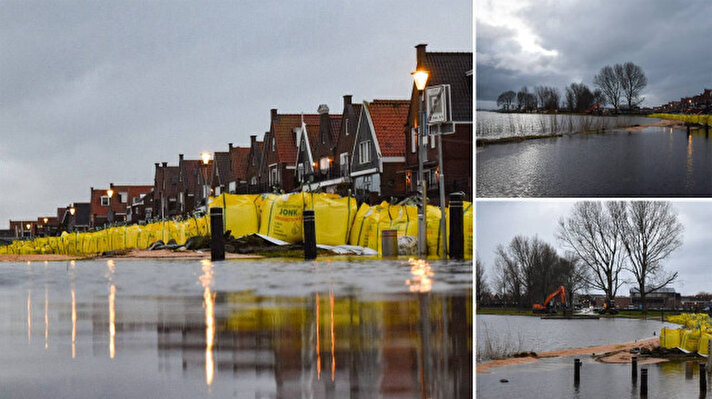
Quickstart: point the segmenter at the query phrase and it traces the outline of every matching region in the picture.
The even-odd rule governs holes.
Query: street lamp
[[[71,232],[73,231],[74,225],[75,219],[74,221],[74,216],[76,212],[76,208],[72,205],[69,207],[70,219],[68,225],[68,231]]]
[[[113,214],[113,210],[111,202],[112,197],[115,191],[111,188],[107,190],[107,192],[109,209],[108,213],[107,218],[108,223],[113,223],[114,216]]]
[[[205,203],[206,209],[207,211],[207,198],[209,195],[208,187],[207,182],[207,166],[210,160],[210,155],[208,152],[204,152],[202,153],[201,153],[203,172],[203,176],[204,180],[203,185],[203,198],[205,199]]]
[[[421,196],[421,202],[418,207],[418,253],[421,258],[425,256],[426,248],[426,231],[425,218],[427,194],[426,185],[424,178],[423,164],[425,159],[425,149],[424,140],[427,134],[425,123],[425,116],[423,111],[424,91],[429,75],[428,71],[420,69],[412,73],[413,80],[419,93],[419,119],[417,123],[418,129],[418,191]]]

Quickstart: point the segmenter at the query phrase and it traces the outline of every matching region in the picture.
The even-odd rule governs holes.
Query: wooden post
[[[211,240],[210,246],[211,250],[211,260],[214,261],[225,260],[225,249],[223,218],[223,210],[219,207],[214,207],[210,209]]]
[[[641,371],[641,375],[640,396],[643,397],[647,397],[648,389],[647,379],[648,375],[648,369],[646,368],[642,368]]]
[[[631,360],[632,360],[632,379],[634,383],[637,379],[637,356],[633,356]]]
[[[699,382],[700,388],[700,393],[706,393],[707,388],[706,379],[705,364],[703,363],[699,363],[699,368],[700,384]]]
[[[580,373],[581,363],[580,359],[574,359],[574,382],[577,386],[579,384],[580,380]]]
[[[450,259],[464,259],[464,234],[463,211],[463,207],[464,193],[451,193],[449,196],[449,206],[450,228],[449,234],[450,246]]]
[[[316,243],[315,222],[315,217],[314,210],[303,210],[303,220],[304,242],[304,254],[305,260],[311,260],[316,259],[317,255]]]

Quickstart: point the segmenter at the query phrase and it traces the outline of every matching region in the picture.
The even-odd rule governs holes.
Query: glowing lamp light
[[[112,189],[108,189],[107,192],[108,197],[111,198],[113,196],[114,190]]]
[[[421,91],[426,87],[427,81],[429,77],[429,73],[427,71],[423,70],[418,70],[414,72],[412,72],[413,79],[418,90]]]
[[[210,154],[208,152],[204,152],[200,154],[202,155],[201,156],[203,164],[206,165],[209,163],[210,158]]]
[[[31,224],[27,223],[29,224],[26,224],[26,229],[28,229],[28,231],[31,227]]]
[[[44,225],[45,224],[49,223],[48,222],[48,218],[47,217],[43,218]]]
[[[69,211],[72,216],[74,216],[76,211],[77,210],[73,207],[70,207]]]

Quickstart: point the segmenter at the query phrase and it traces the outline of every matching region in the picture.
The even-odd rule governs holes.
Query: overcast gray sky
[[[377,98],[409,98],[416,43],[428,43],[428,51],[473,51],[472,1],[334,1],[282,2],[273,1],[175,2],[78,2],[23,1],[0,2],[0,200],[0,228],[7,228],[8,220],[55,214],[56,207],[89,199],[89,186],[106,187],[110,182],[152,184],[154,162],[177,163],[179,152],[196,159],[201,151],[226,151],[228,142],[247,146],[250,134],[262,135],[269,127],[269,108],[292,113],[315,113],[319,104],[327,103],[332,113],[341,113],[343,94],[353,94],[355,102]]]
[[[478,256],[485,266],[486,274],[490,280],[494,275],[494,263],[496,247],[501,244],[505,247],[517,235],[532,237],[536,235],[556,248],[563,254],[563,248],[554,236],[559,219],[568,215],[575,201],[538,200],[536,201],[496,201],[478,202],[476,210],[476,246]],[[712,263],[712,204],[708,201],[673,201],[681,222],[685,227],[683,245],[672,254],[666,262],[666,267],[671,271],[679,271],[679,280],[673,286],[680,292],[691,295],[703,291],[712,292],[712,276],[710,272]],[[629,286],[625,286],[622,293],[627,294]]]
[[[494,109],[497,96],[507,90],[517,91],[523,86],[554,85],[562,91],[572,82],[583,82],[592,87],[593,76],[604,66],[631,61],[641,66],[648,77],[648,86],[644,91],[645,105],[657,105],[686,96],[699,94],[704,87],[712,88],[712,54],[710,50],[712,2],[705,0],[686,0],[682,1],[650,0],[603,1],[598,0],[478,0],[476,14],[476,51],[477,107]]]

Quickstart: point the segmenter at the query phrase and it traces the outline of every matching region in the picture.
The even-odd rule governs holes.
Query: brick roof
[[[232,165],[232,175],[235,179],[240,180],[240,179],[245,180],[249,161],[250,147],[233,147],[230,158]]]
[[[330,124],[331,142],[336,144],[340,131],[342,119],[342,115],[338,114],[339,115],[330,115]]]
[[[368,104],[368,109],[380,148],[382,156],[405,156],[405,143],[404,126],[407,121],[410,104],[410,100],[374,100]]]
[[[272,130],[276,143],[279,162],[290,164],[296,164],[297,146],[296,138],[293,129],[301,127],[302,114],[278,114],[276,119],[272,122]],[[307,125],[307,130],[310,134],[313,129],[318,133],[319,119],[319,114],[303,114],[304,121]],[[312,125],[317,126],[316,130],[311,128]]]
[[[192,193],[196,195],[200,195],[202,191],[198,179],[198,175],[203,173],[201,160],[185,160],[181,161],[180,170],[183,180],[183,189],[188,193]],[[211,160],[207,166],[206,175],[209,176],[212,174],[212,170],[213,160]]]
[[[472,108],[472,87],[468,80],[466,73],[473,70],[471,52],[426,52],[426,55],[423,67],[431,72],[427,85],[451,84],[451,95],[453,119],[456,121],[473,121]]]

